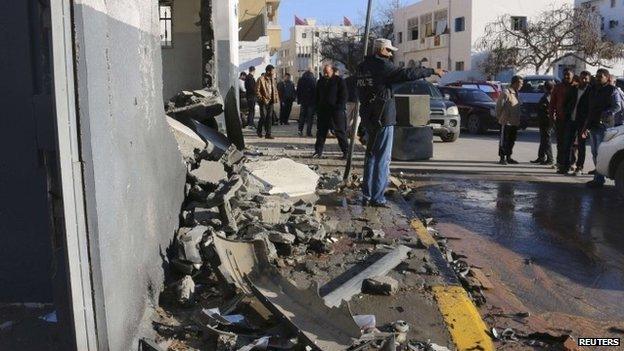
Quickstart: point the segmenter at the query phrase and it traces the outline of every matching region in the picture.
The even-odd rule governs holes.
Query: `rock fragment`
[[[367,294],[378,295],[394,295],[398,291],[399,285],[398,281],[391,277],[387,276],[377,277],[369,278],[364,280],[362,286],[362,292]]]

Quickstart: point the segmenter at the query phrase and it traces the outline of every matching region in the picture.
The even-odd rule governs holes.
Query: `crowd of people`
[[[598,150],[607,129],[624,124],[624,92],[615,85],[616,78],[605,68],[597,70],[595,77],[585,70],[578,75],[569,69],[564,70],[562,83],[548,82],[544,83],[544,95],[538,103],[538,117],[540,133],[540,142],[537,158],[530,163],[555,167],[557,173],[567,175],[583,175],[586,155],[586,144],[590,143],[593,158],[596,163]],[[523,77],[513,76],[510,87],[503,91],[497,102],[496,114],[501,128],[499,150],[500,164],[517,164],[512,155],[518,129],[523,127],[523,110],[518,94],[523,85]],[[587,183],[588,187],[596,188],[604,186],[605,177],[594,170],[589,172],[595,178]],[[556,160],[553,156],[551,141],[553,130],[556,138]]]

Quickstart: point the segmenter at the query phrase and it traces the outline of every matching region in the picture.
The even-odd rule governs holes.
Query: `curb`
[[[432,289],[436,302],[457,350],[460,351],[471,350],[494,351],[495,347],[488,333],[488,328],[475,305],[457,279],[452,269],[443,257],[437,242],[419,219],[410,220],[410,225],[422,243],[428,250],[434,263],[443,276],[445,284],[433,285]]]

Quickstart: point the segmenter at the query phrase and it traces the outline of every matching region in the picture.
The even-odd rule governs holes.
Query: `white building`
[[[322,69],[323,59],[320,54],[322,40],[327,37],[346,36],[351,36],[357,34],[357,28],[354,26],[337,26],[317,25],[315,19],[305,19],[305,25],[296,25],[290,28],[290,39],[283,42],[278,52],[277,63],[278,72],[282,75],[289,72],[296,81],[310,66],[317,73]]]
[[[449,73],[440,82],[445,83],[460,80],[485,79],[478,67],[479,62],[484,55],[476,50],[478,42],[484,34],[485,26],[503,15],[509,14],[513,22],[520,26],[526,24],[528,19],[535,16],[547,7],[558,7],[566,4],[573,5],[574,0],[508,0],[504,1],[484,0],[423,0],[395,12],[394,20],[396,46],[400,49],[395,58],[398,64],[411,65],[422,65],[426,67],[447,69]]]

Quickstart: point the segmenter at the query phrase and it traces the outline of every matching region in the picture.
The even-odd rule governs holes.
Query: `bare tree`
[[[334,36],[329,34],[325,35],[321,34],[321,46],[320,53],[323,58],[332,61],[342,63],[349,72],[355,72],[359,63],[362,61],[363,53],[363,41],[364,30],[363,26],[358,26],[358,30],[354,35],[344,36]],[[394,32],[393,20],[395,11],[403,6],[403,0],[388,0],[374,8],[373,17],[371,25],[371,40],[375,38],[385,38],[392,39]]]
[[[481,66],[482,70],[486,69],[491,72],[483,72],[489,74],[507,66],[519,69],[528,68],[533,68],[536,74],[550,72],[554,63],[566,55],[571,54],[590,65],[604,65],[606,61],[613,59],[624,58],[624,45],[610,42],[603,37],[600,25],[600,15],[593,9],[585,7],[574,8],[568,5],[564,5],[558,8],[547,9],[529,21],[508,15],[504,15],[487,25],[483,36],[479,41],[478,48],[489,53]],[[497,54],[503,54],[502,58]]]

